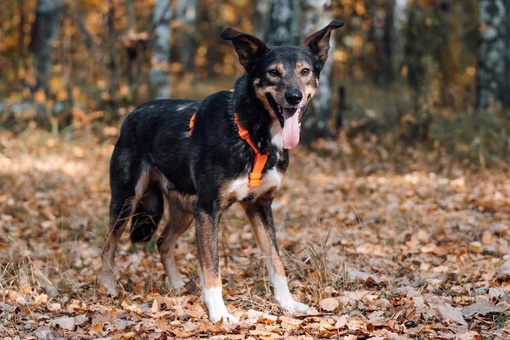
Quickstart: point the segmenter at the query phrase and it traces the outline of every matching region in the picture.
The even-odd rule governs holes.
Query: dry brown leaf
[[[85,315],[78,315],[80,316],[72,317],[62,317],[54,319],[50,321],[50,326],[53,327],[57,327],[57,326],[63,329],[70,331],[74,331],[76,327],[81,325],[88,321],[88,317]]]
[[[497,272],[497,279],[504,281],[506,281],[510,280],[510,260],[508,260],[498,267]]]
[[[319,305],[321,309],[328,312],[332,312],[338,308],[340,304],[337,298],[325,298],[319,302]]]
[[[462,311],[460,309],[452,307],[452,306],[448,304],[443,302],[440,302],[433,306],[437,311],[440,318],[445,319],[456,322],[457,323],[461,325],[465,325],[467,324],[463,317]]]
[[[257,330],[251,330],[250,329],[249,334],[255,336],[260,339],[278,339],[282,337],[279,334],[273,333],[269,331]]]
[[[56,312],[60,310],[62,307],[60,303],[52,303],[47,305],[47,309],[52,312]]]
[[[154,299],[152,304],[151,311],[152,313],[156,313],[160,311],[161,310],[161,306],[158,299]]]
[[[494,304],[487,300],[479,300],[473,304],[463,307],[462,312],[463,316],[472,316],[476,314],[483,316],[492,313],[502,313],[507,310],[509,307],[508,303],[503,302],[498,304]]]
[[[158,329],[162,331],[166,331],[171,329],[170,325],[167,323],[166,318],[162,317],[157,317],[155,321],[155,325]]]
[[[349,279],[354,282],[358,281],[368,283],[376,283],[376,284],[380,283],[380,279],[376,276],[372,274],[365,272],[354,270],[350,272],[349,273]]]

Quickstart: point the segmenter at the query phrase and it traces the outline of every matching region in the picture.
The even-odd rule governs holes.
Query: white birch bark
[[[171,2],[170,0],[156,0],[154,4],[153,18],[154,32],[153,53],[151,59],[151,69],[149,75],[152,93],[154,98],[166,98],[170,97],[171,89],[170,70],[169,66],[170,50],[170,46],[169,42],[171,33],[170,22],[172,13]]]
[[[311,113],[304,122],[305,133],[309,133],[312,138],[321,137],[329,137],[332,133],[330,122],[333,118],[333,111],[331,106],[333,89],[332,83],[333,61],[333,53],[335,46],[333,35],[329,43],[330,45],[329,56],[320,75],[320,84],[312,103]],[[333,19],[332,11],[327,10],[331,4],[331,0],[303,0],[304,29],[302,33],[301,40],[305,38],[310,34],[328,25]]]
[[[299,2],[292,0],[270,0],[270,10],[268,30],[265,39],[266,44],[269,46],[294,45],[299,44],[300,35],[298,26],[299,14]]]
[[[480,0],[479,5],[480,15],[479,19],[481,27],[480,34],[480,44],[478,54],[477,93],[477,98],[476,107],[482,109],[491,109],[502,104],[504,87],[506,82],[505,75],[505,62],[507,51],[510,46],[506,46],[506,16],[505,4],[509,6],[505,0]]]
[[[197,8],[200,0],[178,0],[175,16],[179,23],[179,29],[175,31],[175,40],[179,40],[178,52],[179,60],[183,65],[183,70],[185,73],[189,73],[193,71],[194,62],[194,58],[193,58],[196,45],[194,39],[194,35],[196,27],[197,13]]]

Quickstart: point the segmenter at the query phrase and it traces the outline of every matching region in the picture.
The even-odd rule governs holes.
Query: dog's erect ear
[[[326,27],[311,35],[301,44],[301,48],[309,48],[312,52],[318,59],[322,68],[328,56],[328,52],[330,47],[329,42],[332,29],[336,29],[341,27],[345,24],[341,21],[337,20],[333,20]]]
[[[240,63],[241,63],[247,72],[251,69],[251,65],[254,65],[267,49],[265,43],[256,37],[252,35],[245,33],[237,31],[231,28],[227,28],[220,34],[221,38],[227,40],[231,40],[238,55]]]

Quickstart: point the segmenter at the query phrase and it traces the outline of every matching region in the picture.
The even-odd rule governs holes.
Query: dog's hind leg
[[[122,195],[112,195],[110,207],[110,230],[101,254],[102,264],[100,275],[100,283],[106,288],[108,295],[117,296],[118,292],[116,288],[115,272],[114,267],[114,261],[117,244],[129,221],[133,208],[131,200],[135,194],[134,189],[132,192],[128,190]]]
[[[164,200],[162,191],[158,183],[154,181],[146,182],[143,192],[137,200],[134,212],[131,221],[130,238],[133,243],[140,242],[144,242],[149,240],[156,230],[163,215],[164,209]],[[137,198],[139,195],[137,189]]]
[[[133,157],[127,157],[131,150],[116,147],[112,156],[110,171],[111,201],[110,202],[110,228],[101,254],[102,262],[101,272],[99,278],[102,285],[106,288],[108,295],[117,296],[118,292],[116,288],[115,269],[115,253],[119,239],[126,228],[131,217],[142,195],[146,190],[149,183],[149,172],[143,170],[137,173],[137,167],[131,162],[126,162],[126,159],[137,159]]]
[[[261,198],[254,202],[243,203],[243,207],[250,221],[251,226],[260,249],[264,257],[268,273],[269,279],[273,287],[275,299],[281,308],[287,311],[292,312],[306,313],[308,306],[302,303],[295,301],[289,289],[283,264],[280,257],[275,231],[271,206],[272,198]]]
[[[175,192],[171,192],[167,195],[169,208],[169,220],[157,241],[158,248],[162,262],[173,289],[177,291],[181,289],[185,283],[181,275],[178,271],[175,262],[175,250],[178,238],[189,228],[193,220],[193,208],[192,206],[193,196],[183,196]]]

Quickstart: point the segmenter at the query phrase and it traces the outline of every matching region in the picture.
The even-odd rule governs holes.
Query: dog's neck
[[[274,124],[278,122],[271,118],[271,114],[257,98],[252,84],[250,84],[249,78],[247,72],[236,81],[233,91],[236,93],[232,97],[232,104],[233,110],[238,116],[239,123],[249,131],[251,138],[257,146],[263,152],[271,152],[275,147],[281,150],[281,145],[274,143],[275,133],[279,134],[282,129],[275,129]]]

